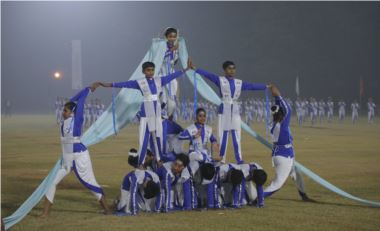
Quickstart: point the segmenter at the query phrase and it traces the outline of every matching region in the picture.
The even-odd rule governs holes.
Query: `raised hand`
[[[200,137],[201,135],[201,130],[200,128],[194,136],[195,139],[196,137],[196,139]]]
[[[100,82],[93,82],[95,83],[91,84],[90,88],[91,90],[91,92],[93,92],[100,86]]]
[[[271,89],[270,87],[272,94],[273,97],[280,96],[280,92],[276,86],[272,85],[271,84]]]
[[[175,45],[169,50],[173,51],[177,50],[179,46],[179,44],[177,43],[173,44]]]

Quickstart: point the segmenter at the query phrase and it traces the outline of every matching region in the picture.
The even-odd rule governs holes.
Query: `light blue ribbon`
[[[197,102],[198,102],[197,95],[197,84],[196,73],[195,71],[193,75],[194,91],[193,108],[194,118],[196,118]]]
[[[139,109],[143,99],[141,93],[136,90],[123,88],[115,98],[115,107],[119,107],[115,114],[118,119],[116,120],[113,119],[112,105],[110,105],[104,113],[100,117],[85,133],[81,139],[83,143],[87,147],[102,141],[114,133],[115,127],[109,125],[115,121],[116,127],[122,129],[132,121]],[[61,159],[59,159],[48,175],[26,201],[11,215],[3,219],[6,230],[22,220],[43,197],[52,184],[61,165]],[[348,193],[330,183],[296,161],[295,162],[296,168],[320,185],[333,192],[346,198],[374,207],[380,207],[380,203],[359,198]],[[153,39],[152,45],[132,75],[130,80],[142,78],[144,77],[141,72],[141,66],[144,61],[152,61],[158,67],[162,64],[166,49],[166,41],[159,39]],[[197,91],[207,100],[217,105],[221,103],[220,99],[212,89],[198,74],[191,70],[186,73],[192,85],[196,84]],[[242,127],[246,132],[270,149],[272,149],[272,144],[259,135],[246,124],[242,121]],[[182,66],[186,66],[188,55],[184,38],[179,38],[179,53]],[[157,75],[160,68],[155,69]]]
[[[266,126],[266,133],[268,137],[269,135],[270,120],[270,116],[269,99],[269,90],[267,87],[265,90],[265,103],[266,113],[265,118],[266,124],[265,128]]]
[[[112,120],[113,124],[114,134],[117,135],[118,131],[117,132],[116,121],[116,115],[115,110],[116,112],[115,97],[115,90],[116,89],[112,88]]]

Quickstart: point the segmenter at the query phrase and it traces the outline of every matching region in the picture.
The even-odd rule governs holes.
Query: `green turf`
[[[41,212],[42,202],[22,221],[11,230],[139,230],[302,230],[380,230],[380,209],[367,207],[343,198],[326,190],[305,177],[307,192],[319,203],[305,203],[300,200],[293,182],[289,180],[281,190],[265,201],[265,209],[260,209],[249,207],[237,210],[203,211],[180,212],[167,214],[141,214],[135,217],[124,217],[106,216],[99,214],[100,208],[92,194],[79,183],[73,174],[69,174],[58,187],[50,219],[44,220],[35,217]],[[354,195],[368,199],[380,201],[380,122],[368,126],[363,117],[359,124],[353,125],[347,121],[343,124],[324,124],[313,127],[308,126],[301,128],[292,126],[297,160],[327,180]],[[9,216],[28,197],[47,174],[59,157],[60,149],[60,142],[58,126],[54,124],[54,115],[49,116],[16,116],[12,118],[2,118],[1,195],[1,217]],[[89,148],[97,181],[103,186],[109,203],[117,196],[122,178],[130,170],[127,166],[127,153],[130,148],[137,147],[138,130],[137,126],[130,126],[119,134]],[[271,164],[270,151],[248,135],[243,133],[242,141],[243,153],[245,161],[257,161],[267,170],[270,180],[273,176]],[[253,126],[259,133],[265,135],[263,123]],[[230,141],[228,154],[229,160],[233,158]]]

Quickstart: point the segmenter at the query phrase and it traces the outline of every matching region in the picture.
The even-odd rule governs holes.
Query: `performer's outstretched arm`
[[[268,86],[264,84],[257,84],[245,82],[243,82],[242,85],[242,90],[265,90]]]
[[[188,66],[184,69],[180,71],[175,72],[169,75],[162,77],[161,79],[162,83],[161,81],[162,86],[166,85],[167,84],[174,79],[179,77],[181,76],[188,70],[192,67],[192,63],[190,58],[188,58],[187,65]]]
[[[129,88],[136,89],[140,89],[137,81],[135,80],[128,80],[130,81],[122,82],[112,83],[98,82],[94,82],[90,87],[92,91],[95,91],[99,86],[106,87],[123,88]]]
[[[166,85],[173,80],[177,78],[182,76],[186,71],[187,70],[180,70],[182,71],[177,71],[173,73],[163,77],[161,77],[161,82],[162,86]]]
[[[193,70],[197,73],[203,76],[211,81],[219,87],[220,87],[219,76],[213,74],[201,69],[197,69],[194,65],[191,59],[189,59],[188,62],[188,68],[192,69]]]
[[[74,102],[76,103],[75,114],[75,118],[76,118],[78,122],[78,120],[83,121],[83,116],[84,104],[87,97],[90,91],[90,87],[86,87],[79,92],[73,97],[69,100],[72,102]]]
[[[200,69],[196,69],[196,73],[197,73],[203,76],[214,83],[216,85],[219,87],[220,85],[219,76],[216,75],[212,73],[210,73],[204,70]]]

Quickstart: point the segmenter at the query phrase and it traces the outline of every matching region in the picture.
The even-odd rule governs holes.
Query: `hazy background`
[[[272,82],[279,85],[284,95],[295,98],[295,77],[300,76],[301,97],[326,98],[331,95],[336,101],[342,98],[348,101],[359,98],[359,80],[362,76],[364,83],[364,101],[371,96],[379,103],[380,93],[380,2],[205,2],[1,2],[1,46],[2,64],[1,75],[2,105],[6,99],[11,99],[13,113],[44,113],[53,111],[56,96],[72,96],[75,92],[71,87],[71,40],[78,39],[82,41],[82,65],[83,81],[85,85],[97,80],[112,81],[123,81],[127,80],[149,48],[152,38],[161,35],[165,27],[170,26],[179,28],[181,36],[185,37],[190,55],[197,66],[218,74],[222,73],[221,63],[227,59],[235,61],[238,69],[238,77],[244,80],[254,82]],[[111,96],[111,90],[101,89],[94,95],[109,103]],[[53,80],[52,73],[57,70],[64,74],[62,80]],[[186,88],[182,93],[191,97],[192,88]],[[186,85],[186,80],[182,80],[181,86]],[[253,94],[244,92],[245,97]],[[263,96],[257,93],[253,96]]]

